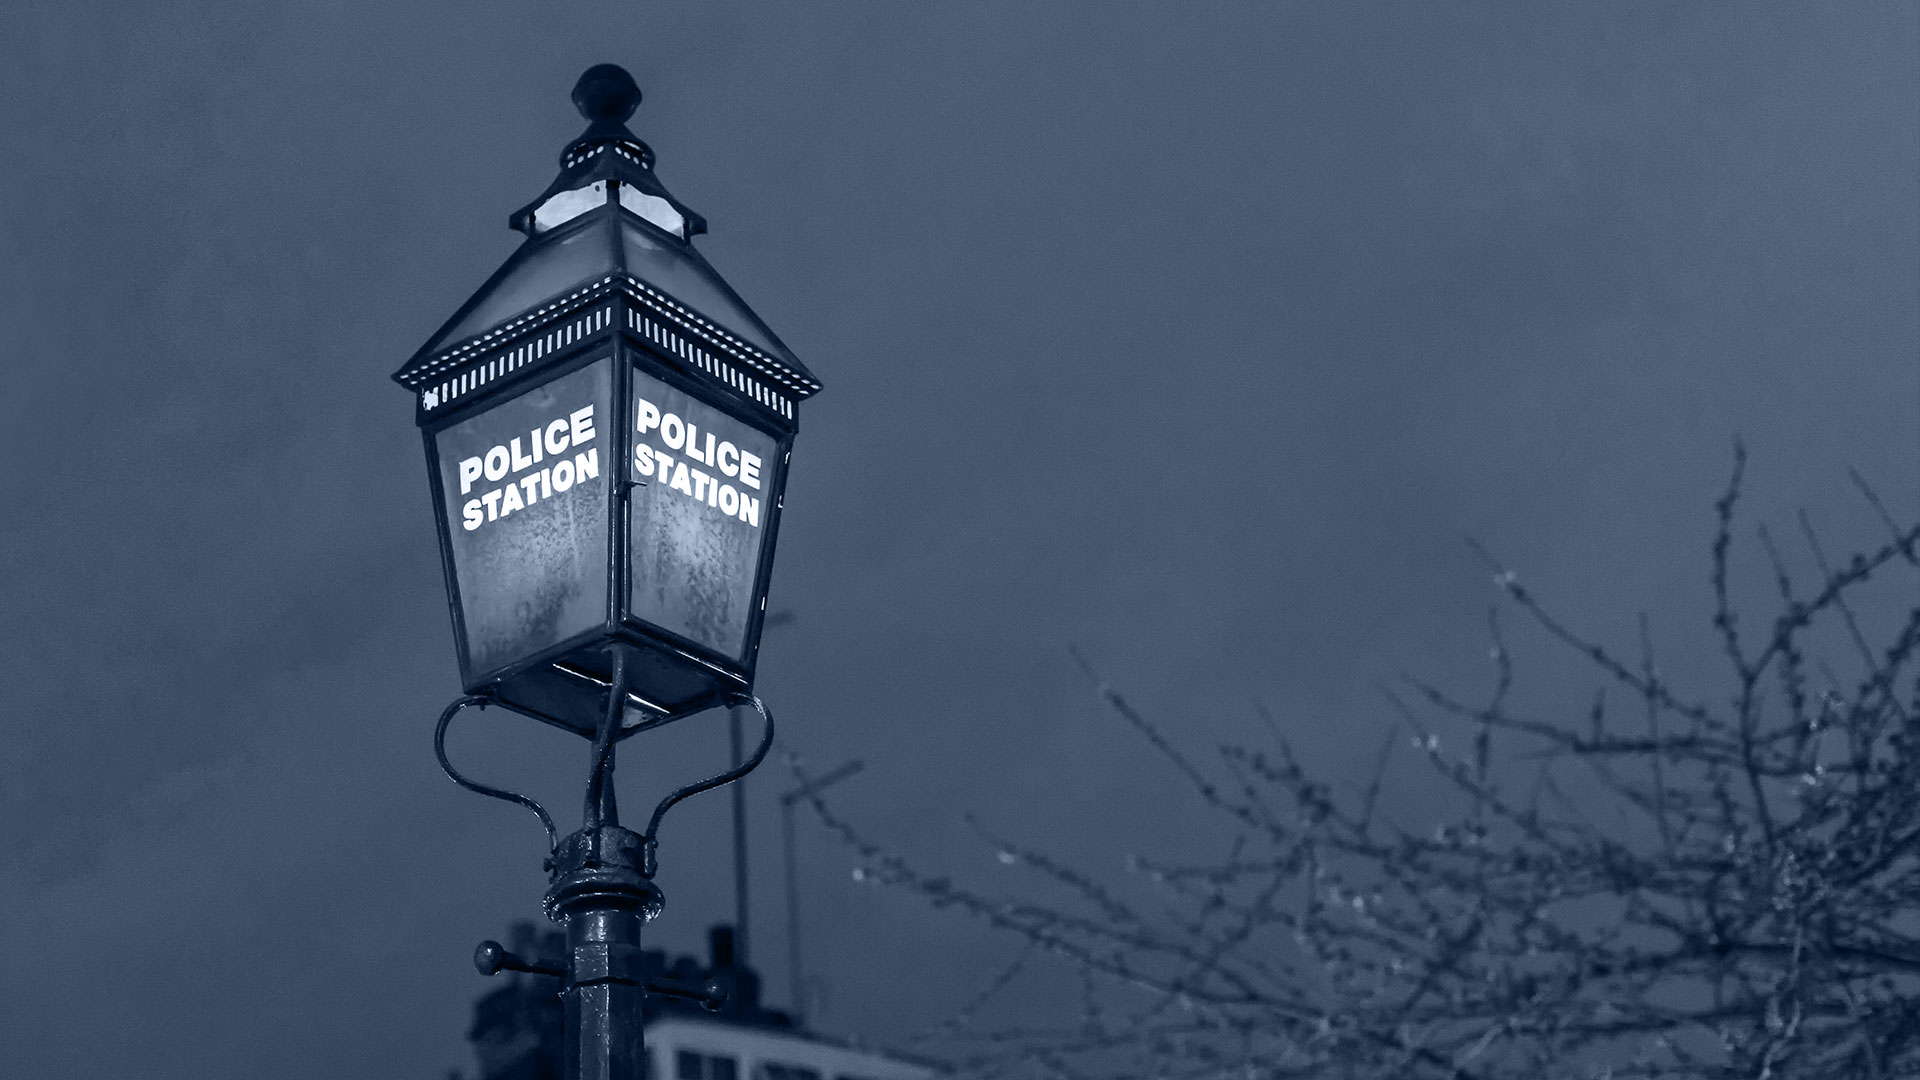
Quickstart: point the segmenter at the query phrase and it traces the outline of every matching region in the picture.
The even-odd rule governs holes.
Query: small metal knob
[[[696,1002],[709,1011],[717,1012],[725,1007],[731,995],[731,989],[728,981],[721,978],[713,978],[702,983],[666,977],[649,980],[644,986],[648,993]]]
[[[493,976],[504,968],[506,959],[510,954],[499,942],[486,939],[477,946],[473,958],[476,969],[484,976]]]
[[[642,93],[629,73],[616,64],[599,64],[590,68],[581,75],[572,92],[572,100],[583,117],[594,122],[609,120],[620,124],[633,114],[642,98]]]
[[[558,963],[541,961],[529,961],[507,950],[498,941],[486,940],[477,945],[474,955],[474,964],[479,973],[485,976],[492,976],[503,970],[558,977],[565,976],[564,966]]]

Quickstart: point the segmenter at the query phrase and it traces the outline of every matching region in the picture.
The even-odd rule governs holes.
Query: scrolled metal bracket
[[[450,704],[440,716],[434,735],[434,748],[438,762],[444,773],[459,786],[481,795],[514,803],[528,808],[537,815],[546,831],[549,843],[549,857],[558,849],[558,834],[552,818],[543,806],[531,798],[517,793],[478,783],[465,777],[452,766],[446,753],[444,744],[446,731],[453,717],[463,709],[472,706],[484,707],[494,703],[489,694],[464,695]]]
[[[728,708],[750,706],[760,714],[764,723],[763,736],[753,754],[738,766],[693,784],[681,787],[665,796],[655,808],[642,835],[643,846],[640,873],[651,880],[657,868],[656,855],[658,830],[666,812],[684,799],[733,782],[747,775],[763,761],[774,739],[774,720],[769,710],[756,695],[731,695],[726,702]]]

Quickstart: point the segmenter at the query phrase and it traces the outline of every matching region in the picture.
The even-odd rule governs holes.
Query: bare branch
[[[1833,561],[1804,513],[1797,520],[1819,576],[1798,581],[1770,531],[1755,529],[1780,611],[1743,624],[1731,581],[1746,450],[1736,442],[1733,472],[1716,506],[1710,567],[1713,625],[1692,655],[1725,655],[1732,685],[1711,707],[1681,698],[1659,664],[1648,618],[1639,617],[1634,661],[1576,633],[1476,542],[1503,595],[1525,615],[1515,628],[1592,665],[1599,686],[1541,708],[1520,687],[1508,630],[1496,610],[1487,621],[1493,681],[1479,705],[1419,678],[1382,691],[1390,713],[1364,786],[1331,785],[1300,764],[1275,720],[1257,705],[1258,739],[1197,757],[1072,653],[1109,708],[1164,758],[1209,811],[1204,828],[1170,860],[1141,855],[1111,884],[1032,847],[980,831],[1002,863],[1022,866],[1055,897],[1000,899],[926,872],[868,839],[814,798],[819,820],[862,859],[857,874],[1018,936],[1021,952],[926,1042],[959,1042],[965,1076],[1080,1077],[1521,1080],[1572,1078],[1766,1077],[1770,1080],[1920,1076],[1920,734],[1910,722],[1920,690],[1920,607],[1877,636],[1884,599],[1865,592],[1895,559],[1920,565],[1920,524],[1902,527],[1856,476],[1889,540]],[[1012,1028],[976,1023],[987,1003],[1013,994],[1044,956],[1064,963],[1076,989],[1056,1012]],[[1383,815],[1394,739],[1409,739],[1440,784],[1420,794],[1419,813]],[[1862,675],[1843,681],[1817,647],[1828,626]]]

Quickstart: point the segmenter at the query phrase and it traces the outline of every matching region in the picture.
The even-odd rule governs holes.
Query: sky
[[[646,94],[630,126],[655,149],[660,179],[711,223],[697,245],[826,386],[803,406],[782,525],[757,689],[811,771],[862,760],[833,803],[881,841],[984,889],[1018,889],[962,815],[1116,877],[1128,852],[1223,846],[1151,753],[1104,709],[1073,652],[1188,746],[1260,737],[1263,707],[1315,769],[1351,779],[1391,727],[1378,685],[1407,672],[1467,690],[1484,684],[1489,575],[1463,539],[1479,538],[1584,630],[1627,642],[1642,611],[1683,673],[1710,614],[1705,555],[1736,436],[1750,449],[1750,514],[1780,524],[1804,507],[1841,548],[1878,529],[1847,480],[1856,468],[1904,518],[1920,511],[1920,9],[1911,4],[627,4],[203,5],[24,0],[0,72],[0,619],[0,1061],[41,1077],[439,1076],[468,1063],[473,944],[539,912],[542,836],[529,814],[455,789],[433,763],[431,724],[459,688],[423,460],[408,395],[387,378],[514,248],[506,216],[544,189],[581,122],[566,97],[578,72],[599,61],[627,66]],[[1018,945],[853,878],[854,855],[801,822],[803,941],[823,1029],[883,1040],[947,1017]],[[659,852],[667,904],[648,941],[690,951],[732,910],[724,794],[670,814]],[[453,733],[449,749],[476,777],[528,788],[576,826],[586,744],[521,718],[483,713]],[[781,1005],[787,981],[776,762],[748,783],[753,957]],[[624,745],[619,784],[629,814],[726,755],[718,713]],[[1415,785],[1386,799],[1421,813]]]

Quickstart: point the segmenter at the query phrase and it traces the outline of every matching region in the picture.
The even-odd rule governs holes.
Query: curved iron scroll
[[[769,750],[774,737],[774,721],[770,712],[757,696],[740,695],[729,698],[728,708],[749,704],[762,716],[764,723],[763,736],[754,753],[740,765],[696,783],[679,788],[662,799],[653,812],[643,835],[642,875],[651,879],[656,869],[657,832],[664,814],[677,803],[689,797],[738,780],[759,765]]]
[[[444,710],[439,719],[434,736],[434,748],[439,764],[447,776],[460,786],[476,793],[525,806],[538,816],[547,833],[550,854],[557,849],[557,830],[548,812],[537,802],[527,796],[477,783],[463,776],[451,765],[444,747],[445,733],[455,714],[467,707],[477,705],[483,707],[493,702],[486,695],[468,695],[457,699]]]

